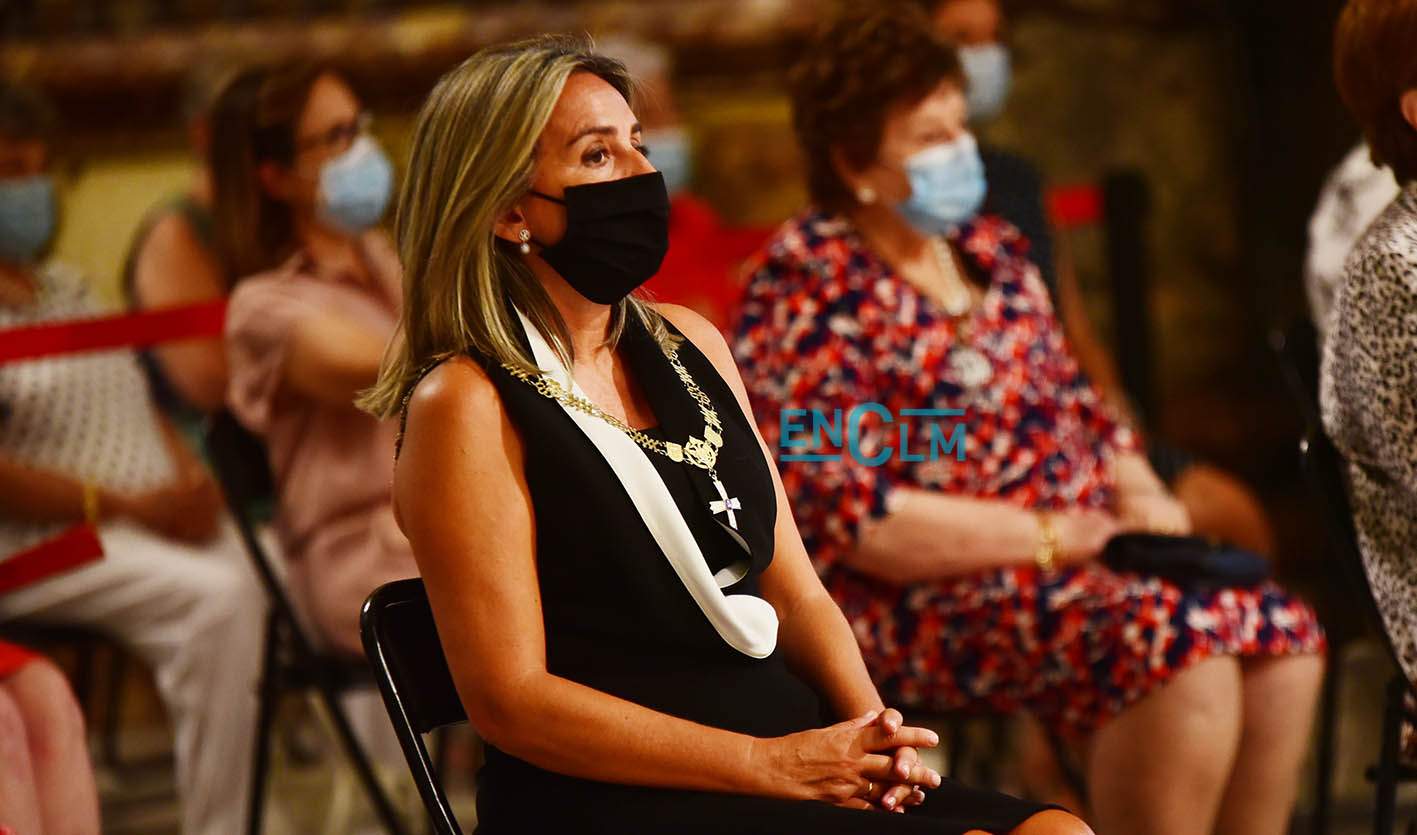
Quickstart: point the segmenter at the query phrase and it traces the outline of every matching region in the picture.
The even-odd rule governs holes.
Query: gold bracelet
[[[85,480],[82,484],[82,502],[84,518],[88,524],[95,525],[100,521],[100,502],[99,491],[96,485]]]
[[[1037,550],[1035,554],[1035,563],[1040,570],[1045,572],[1054,570],[1059,541],[1057,530],[1051,515],[1045,512],[1037,512],[1036,516],[1039,534],[1039,541]]]

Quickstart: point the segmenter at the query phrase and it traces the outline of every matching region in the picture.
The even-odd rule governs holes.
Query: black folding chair
[[[1399,762],[1401,725],[1404,718],[1417,725],[1417,717],[1405,708],[1405,696],[1413,690],[1405,677],[1380,615],[1363,567],[1347,493],[1344,459],[1325,433],[1311,429],[1299,444],[1307,484],[1318,503],[1322,522],[1332,550],[1337,557],[1341,572],[1354,597],[1363,601],[1361,606],[1383,641],[1393,665],[1398,671],[1386,688],[1383,730],[1379,762],[1366,771],[1366,777],[1376,785],[1375,835],[1392,835],[1395,823],[1396,789],[1400,782],[1417,782],[1417,768]]]
[[[1316,760],[1314,805],[1309,830],[1315,835],[1329,835],[1332,829],[1333,782],[1336,760],[1336,741],[1338,722],[1338,693],[1342,669],[1342,660],[1347,647],[1366,634],[1363,621],[1355,622],[1342,611],[1329,606],[1324,625],[1329,639],[1330,661],[1325,668],[1321,692]],[[1288,393],[1304,435],[1323,432],[1319,408],[1319,349],[1316,330],[1308,319],[1300,319],[1283,328],[1276,327],[1269,332],[1268,339],[1282,382]],[[1326,549],[1326,561],[1328,569],[1346,575],[1350,569],[1344,556],[1331,547]],[[1357,587],[1351,581],[1343,588],[1347,595],[1356,592]]]
[[[249,831],[254,835],[260,832],[269,763],[269,745],[280,695],[295,690],[313,690],[319,695],[339,738],[376,813],[388,831],[399,835],[406,831],[386,792],[378,781],[367,753],[356,737],[338,697],[345,691],[373,683],[370,669],[361,658],[318,651],[302,627],[284,587],[256,533],[251,508],[269,500],[273,490],[264,447],[227,412],[207,419],[204,439],[210,459],[248,553],[269,599],[258,725],[250,800]]]
[[[462,835],[422,735],[468,720],[447,666],[422,580],[415,578],[387,583],[374,591],[366,601],[361,614],[361,632],[364,646],[405,756],[436,835]]]

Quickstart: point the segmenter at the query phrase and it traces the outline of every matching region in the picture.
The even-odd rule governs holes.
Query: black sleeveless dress
[[[524,442],[526,478],[534,509],[538,572],[549,672],[665,713],[758,737],[779,736],[840,721],[825,714],[815,693],[788,670],[779,650],[762,660],[739,653],[721,638],[679,580],[608,463],[561,407],[495,364],[483,362]],[[974,827],[1003,834],[1043,807],[946,781],[919,810],[907,815],[842,809],[828,804],[609,784],[552,773],[488,746],[477,798],[480,835],[538,832],[595,833],[780,833],[795,829],[815,833],[962,833]],[[759,577],[772,559],[776,507],[772,481],[758,441],[730,389],[701,352],[686,339],[678,352],[682,363],[719,412],[724,430],[717,471],[728,492],[741,501],[735,532],[708,508],[718,496],[705,472],[646,451],[681,511],[713,571],[749,559],[749,573],[724,593],[759,595]],[[620,344],[659,421],[654,431],[673,441],[703,434],[699,409],[645,326],[633,320]]]

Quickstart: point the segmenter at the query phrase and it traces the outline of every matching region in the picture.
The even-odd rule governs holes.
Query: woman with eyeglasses
[[[384,348],[394,331],[400,307],[400,270],[389,238],[376,226],[389,202],[394,177],[390,162],[368,131],[368,117],[348,84],[337,73],[304,63],[251,69],[237,76],[217,102],[213,116],[214,217],[222,257],[243,277],[232,294],[227,317],[228,406],[242,424],[265,440],[277,491],[276,530],[289,565],[293,593],[323,637],[337,648],[359,652],[358,615],[365,596],[383,582],[417,573],[408,546],[393,520],[390,497],[395,429],[355,409],[355,393],[374,384]]]

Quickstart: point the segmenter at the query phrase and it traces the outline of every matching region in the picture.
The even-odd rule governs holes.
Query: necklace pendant
[[[705,426],[705,439],[712,445],[717,448],[723,446],[723,440],[719,432],[713,426]]]
[[[714,487],[721,499],[710,502],[710,509],[714,516],[726,512],[728,523],[732,529],[737,530],[736,517],[733,511],[742,510],[741,501],[736,497],[729,497],[725,487],[719,479],[715,478],[713,482]]]
[[[684,450],[682,446],[675,442],[665,442],[666,454],[670,459],[676,463],[681,463],[684,458]]]
[[[993,368],[990,360],[978,351],[969,347],[956,347],[950,351],[949,360],[952,369],[961,385],[967,388],[976,388],[988,382],[993,376]]]
[[[958,317],[969,311],[972,304],[972,299],[966,288],[958,288],[959,292],[953,293],[942,301],[942,305],[949,316],[954,317]]]
[[[692,464],[703,469],[712,469],[716,461],[717,449],[706,441],[702,439],[690,436],[684,447],[684,457]]]

